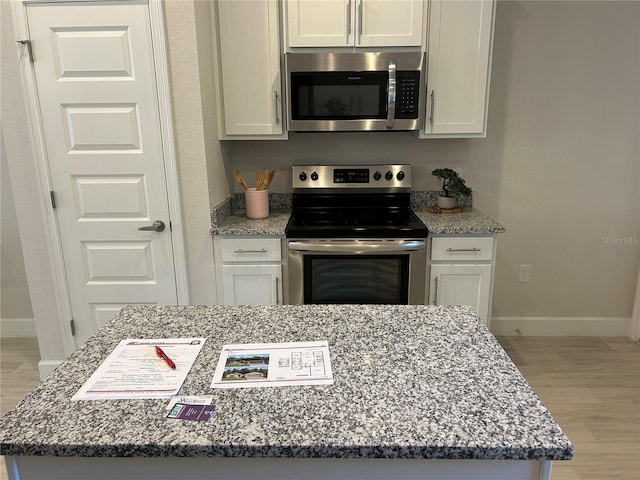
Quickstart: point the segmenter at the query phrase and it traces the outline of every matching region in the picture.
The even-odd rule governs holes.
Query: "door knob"
[[[149,231],[162,232],[165,228],[165,223],[159,220],[155,220],[152,225],[148,226],[140,227],[137,229],[140,231]]]

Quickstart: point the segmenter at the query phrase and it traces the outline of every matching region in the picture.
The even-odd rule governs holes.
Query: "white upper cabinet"
[[[428,47],[427,50],[428,70],[426,96],[425,137],[486,137],[486,116],[487,112],[493,26],[495,7],[495,0],[430,0]]]
[[[215,3],[217,10],[216,21],[218,49],[218,61],[216,65],[220,83],[219,98],[220,118],[220,139],[243,138],[285,138],[286,133],[283,127],[283,111],[282,84],[280,71],[281,61],[280,36],[278,4],[277,0],[220,0]]]
[[[423,18],[424,0],[286,0],[285,23],[287,27],[289,48],[306,47],[421,47],[423,34]]]

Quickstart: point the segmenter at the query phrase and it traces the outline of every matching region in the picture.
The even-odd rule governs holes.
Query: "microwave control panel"
[[[395,118],[400,119],[414,119],[418,118],[419,97],[419,92],[420,72],[416,71],[397,71],[397,84],[396,103]]]

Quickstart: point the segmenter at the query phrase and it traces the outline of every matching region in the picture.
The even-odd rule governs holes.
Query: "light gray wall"
[[[164,3],[166,18],[168,53],[174,118],[174,130],[183,221],[183,229],[186,245],[190,300],[194,304],[207,304],[216,303],[212,239],[210,233],[210,195],[215,192],[224,197],[228,196],[227,182],[208,184],[222,163],[219,142],[211,142],[218,136],[207,132],[217,132],[215,120],[211,113],[216,111],[211,105],[215,91],[208,83],[212,83],[212,48],[210,36],[211,28],[208,2],[197,1],[169,0]]]
[[[19,234],[12,189],[9,174],[3,136],[0,131],[0,151],[1,211],[0,246],[1,256],[0,313],[0,334],[6,335],[7,322],[11,322],[11,327],[15,322],[32,320],[33,316],[29,294],[26,274],[24,266],[23,254]]]
[[[45,216],[34,156],[27,115],[21,88],[17,52],[13,31],[9,2],[0,1],[1,69],[1,103],[2,121],[0,126],[2,131],[20,236],[29,291],[20,293],[23,297],[30,296],[42,360],[66,358],[64,342],[59,326],[58,308],[53,287],[54,279],[45,234]],[[19,255],[15,250],[12,254]],[[6,228],[3,221],[2,228]]]
[[[290,191],[289,165],[299,162],[404,162],[413,164],[417,189],[438,189],[430,173],[434,167],[461,167],[468,184],[474,189],[474,206],[504,224],[508,233],[499,236],[493,317],[631,317],[639,266],[640,124],[638,118],[640,110],[640,2],[499,1],[497,8],[487,138],[467,140],[419,140],[405,133],[364,134],[292,134],[288,142],[228,142],[234,167],[250,175],[258,168],[278,168],[272,191]],[[529,285],[516,282],[519,264],[533,264],[533,280]],[[606,243],[608,239],[628,239],[627,244]]]

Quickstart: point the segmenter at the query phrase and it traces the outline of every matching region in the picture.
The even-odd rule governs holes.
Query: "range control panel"
[[[388,189],[396,189],[406,191],[411,189],[411,165],[381,164],[377,165],[340,166],[334,165],[292,165],[292,186],[294,190],[322,188],[329,189],[365,189],[369,188]]]

